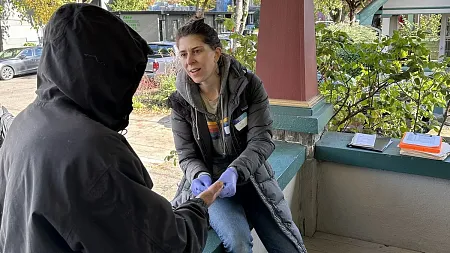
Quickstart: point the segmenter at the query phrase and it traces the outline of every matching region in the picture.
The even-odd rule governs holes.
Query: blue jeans
[[[251,235],[251,227],[254,228],[266,249],[270,253],[274,253],[299,252],[294,244],[281,230],[262,201],[251,183],[247,183],[246,185],[237,187],[236,195],[230,198],[219,198],[209,207],[210,223],[211,227],[215,230],[217,234],[223,243],[224,247],[227,252],[245,253],[252,252],[253,243],[253,239]]]

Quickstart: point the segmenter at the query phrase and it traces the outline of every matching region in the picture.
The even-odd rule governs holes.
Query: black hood
[[[118,17],[105,10],[95,6],[86,4],[68,4],[59,8],[51,18],[45,29],[43,50],[38,71],[37,90],[38,100],[45,101],[52,101],[60,99],[69,100],[81,111],[93,119],[116,131],[124,130],[128,124],[128,118],[132,110],[132,98],[137,88],[145,70],[149,48],[145,40],[141,37]]]

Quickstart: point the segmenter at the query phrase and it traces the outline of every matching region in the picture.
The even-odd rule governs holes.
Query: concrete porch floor
[[[421,252],[398,248],[380,244],[363,241],[346,237],[338,236],[330,234],[320,232],[316,232],[313,237],[304,237],[304,242],[307,249],[309,253],[419,253]]]

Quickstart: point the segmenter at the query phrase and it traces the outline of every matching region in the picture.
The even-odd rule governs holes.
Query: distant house
[[[126,23],[141,35],[146,40],[150,42],[153,41],[174,41],[175,39],[177,30],[189,20],[195,13],[195,9],[191,9],[188,7],[171,7],[171,9],[144,11],[129,11],[113,12],[117,15]],[[210,12],[205,12],[205,22],[214,28],[219,33],[227,32],[224,23],[225,18],[231,18],[232,13],[230,12],[208,11]],[[254,13],[250,11],[247,20],[247,27],[253,26],[254,19],[253,17]]]
[[[419,14],[442,14],[440,37],[440,41],[436,46],[439,56],[445,55],[450,57],[450,0],[373,0],[369,5],[359,12],[357,19],[361,25],[371,25],[375,27],[381,27],[382,34],[389,36],[393,34],[393,31],[399,29],[399,24],[405,16],[410,21],[414,22]]]
[[[10,48],[23,46],[27,42],[38,43],[39,40],[37,31],[27,22],[21,20],[18,13],[12,12],[7,20],[4,22],[5,26],[1,25],[3,26],[6,33],[3,40],[3,48],[6,49]]]
[[[27,42],[39,44],[39,39],[42,35],[42,31],[37,31],[27,22],[22,20],[17,12],[12,11],[7,19],[2,26],[6,32],[3,41],[3,49],[5,49],[23,46]],[[99,6],[107,10],[107,5],[111,0],[92,0],[91,4]]]

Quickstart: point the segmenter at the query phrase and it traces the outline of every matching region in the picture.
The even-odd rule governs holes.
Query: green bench
[[[304,162],[306,158],[306,150],[305,146],[298,144],[277,141],[275,142],[276,148],[269,158],[269,162],[272,166],[275,173],[276,178],[281,189],[283,190],[297,173],[300,169]],[[207,242],[203,253],[215,253],[224,252],[221,242],[215,231],[211,229],[208,234]]]

